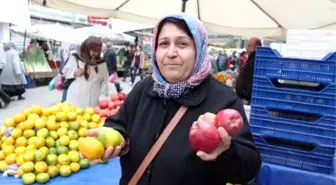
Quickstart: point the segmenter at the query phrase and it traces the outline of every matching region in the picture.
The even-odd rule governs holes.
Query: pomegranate
[[[113,102],[109,102],[108,104],[108,108],[111,110],[114,109],[115,106]]]
[[[190,129],[189,134],[189,138],[192,148],[196,151],[202,151],[206,153],[210,153],[215,150],[218,146],[220,142],[220,136],[217,129],[213,124],[203,121],[196,121]]]
[[[111,97],[111,101],[115,102],[115,101],[119,100],[119,96],[118,95],[114,95]]]
[[[99,102],[99,108],[102,109],[106,109],[108,106],[108,101],[104,100],[103,100]]]
[[[228,135],[232,136],[234,135],[242,128],[243,124],[243,119],[240,113],[237,111],[233,109],[225,109],[217,113],[215,120],[215,125],[217,128],[222,127],[227,131]]]

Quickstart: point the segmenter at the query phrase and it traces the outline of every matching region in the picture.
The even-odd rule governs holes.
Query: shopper
[[[1,102],[0,105],[1,108],[5,108],[10,104],[11,100],[10,97],[3,91],[1,85],[0,86],[0,98],[4,104],[3,106]],[[1,74],[3,69],[6,63],[6,58],[4,49],[4,45],[2,43],[0,46],[0,76]]]
[[[117,57],[115,52],[112,47],[112,43],[108,42],[107,44],[106,42],[106,50],[103,56],[105,61],[107,64],[108,71],[109,75],[116,73],[117,76]],[[114,84],[118,93],[122,91],[122,89],[119,83],[119,82],[114,83]]]
[[[10,42],[6,44],[7,48],[5,53],[6,59],[6,64],[5,64],[0,77],[0,82],[2,86],[3,91],[8,95],[11,97],[13,97],[17,96],[19,101],[20,100],[26,99],[22,96],[25,92],[25,85],[27,82],[25,76],[25,72],[24,67],[20,59],[19,53],[16,49],[14,43]]]
[[[204,26],[199,20],[182,13],[168,16],[162,19],[154,29],[152,50],[153,76],[148,77],[136,84],[116,116],[109,117],[105,123],[105,127],[111,127],[121,132],[124,138],[123,143],[114,149],[110,147],[106,150],[104,159],[110,159],[120,155],[120,159],[122,175],[120,185],[127,185],[158,137],[167,126],[172,118],[181,106],[189,107],[154,159],[141,177],[138,185],[223,185],[227,182],[235,184],[245,184],[256,175],[261,164],[260,155],[254,143],[242,103],[237,95],[228,87],[222,85],[210,76],[211,66],[207,52],[208,37]],[[229,137],[223,128],[218,129],[222,141],[214,152],[207,154],[201,151],[195,152],[191,147],[189,139],[189,129],[202,113],[210,112],[214,113],[227,108],[235,109],[243,116],[244,122],[242,129],[234,137]],[[84,133],[88,136],[97,136],[101,127]]]
[[[246,64],[242,67],[236,83],[236,92],[243,102],[243,104],[249,105],[251,102],[252,93],[253,81],[254,68],[255,56],[256,49],[257,47],[262,45],[260,39],[255,37],[254,37],[250,39],[249,38],[247,48],[248,58]]]
[[[133,85],[135,81],[137,74],[139,74],[141,81],[143,78],[143,71],[145,60],[145,55],[143,51],[142,52],[140,45],[136,46],[136,53],[135,51],[131,66],[131,83],[129,84]]]
[[[123,81],[126,81],[127,76],[131,74],[131,65],[134,55],[134,47],[132,46],[127,46],[125,53],[126,59],[124,63],[124,77]]]
[[[91,36],[84,41],[81,45],[78,52],[70,56],[70,57],[66,65],[64,66],[63,73],[66,81],[72,81],[68,88],[66,100],[78,107],[84,108],[97,106],[100,98],[106,98],[108,95],[108,72],[106,64],[103,58],[100,57],[101,52],[102,48],[102,43],[99,38]]]

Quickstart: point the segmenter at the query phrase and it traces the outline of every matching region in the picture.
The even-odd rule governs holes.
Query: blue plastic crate
[[[315,60],[291,58],[282,57],[279,52],[268,47],[258,47],[256,53],[256,57],[254,73],[255,76],[273,78],[302,81],[323,83],[327,84],[331,83],[335,83],[336,79],[336,52],[329,54],[320,60]]]
[[[330,116],[317,117],[309,115],[308,116],[304,115],[303,116],[296,112],[288,113],[289,111],[284,113],[278,110],[272,110],[268,111],[266,108],[258,106],[251,107],[250,126],[253,133],[262,135],[279,137],[297,141],[312,143],[316,145],[336,146],[336,117]]]
[[[264,77],[254,77],[253,86],[252,104],[254,105],[265,106],[275,108],[280,108],[284,109],[295,110],[310,113],[321,114],[336,115],[336,84],[330,84],[322,88],[322,90],[318,91],[299,89],[293,89],[289,87],[277,87],[273,84],[274,80]]]
[[[24,76],[26,77],[27,84],[24,86],[27,88],[35,88],[36,86],[36,81],[32,79],[28,76]]]
[[[254,136],[255,143],[261,154],[262,160],[264,162],[295,168],[308,171],[312,171],[317,173],[330,174],[334,171],[333,159],[335,148],[329,147],[319,146],[311,150],[304,150],[290,147],[286,147],[272,143],[267,142],[264,136],[256,134]],[[282,139],[280,138],[273,138],[276,139]]]

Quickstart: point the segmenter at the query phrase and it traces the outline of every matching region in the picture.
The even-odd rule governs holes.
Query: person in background
[[[22,96],[25,92],[25,85],[27,82],[25,76],[25,71],[23,65],[20,60],[19,53],[16,49],[14,43],[10,42],[5,46],[8,46],[4,49],[6,50],[5,54],[6,58],[6,64],[5,64],[2,72],[0,78],[0,82],[2,86],[3,91],[8,95],[11,97],[13,97],[17,96],[19,101],[20,100],[26,99]]]
[[[66,100],[78,107],[83,108],[94,107],[98,105],[100,99],[108,97],[108,71],[104,59],[100,56],[102,49],[102,43],[98,37],[91,36],[84,41],[81,45],[78,52],[70,56],[69,60],[62,71],[64,76],[66,80],[74,79],[68,88]]]
[[[218,69],[217,65],[216,60],[217,57],[216,57],[215,53],[210,53],[210,51],[208,51],[208,53],[210,57],[211,66],[212,66],[211,74],[214,75],[219,72]]]
[[[124,77],[123,81],[126,81],[127,76],[131,74],[131,70],[130,70],[131,65],[134,55],[134,47],[132,46],[127,46],[126,49],[125,53],[126,59],[124,63]]]
[[[31,41],[30,39],[30,44],[26,47],[26,51],[30,51],[35,45],[37,43],[36,40],[32,39]]]
[[[0,102],[0,106],[1,108],[5,108],[10,104],[11,100],[9,96],[3,91],[1,85],[0,86],[0,98],[3,102],[4,104],[3,106]],[[4,49],[4,44],[1,44],[0,47],[0,76],[2,72],[2,71],[5,66],[6,62],[6,57]]]
[[[107,42],[106,45],[106,50],[104,54],[104,59],[107,65],[109,75],[112,75],[113,73],[117,73],[117,57],[115,52],[112,47],[112,43],[111,42]],[[120,82],[114,84],[118,93],[122,91],[122,89],[119,83]]]
[[[244,184],[254,178],[261,165],[260,154],[255,145],[243,105],[238,96],[228,87],[222,85],[210,76],[211,66],[206,50],[208,39],[207,32],[204,25],[197,19],[182,13],[178,13],[162,18],[153,31],[152,59],[153,67],[153,76],[148,77],[136,84],[129,94],[123,105],[120,109],[118,115],[107,118],[105,122],[105,127],[109,127],[119,131],[123,137],[123,141],[121,145],[114,148],[110,147],[106,150],[103,160],[111,159],[120,155],[121,174],[120,185],[127,185],[132,177],[147,154],[174,116],[181,106],[189,107],[162,147],[141,178],[137,185],[223,185],[227,183],[238,184]],[[220,135],[221,141],[214,151],[206,153],[202,151],[195,151],[190,144],[189,135],[190,128],[195,126],[195,122],[201,114],[205,114],[203,119],[209,118],[210,113],[216,113],[223,109],[236,109],[242,116],[244,121],[243,126],[235,136],[230,137],[226,131],[221,127],[215,130]],[[85,135],[95,137],[104,127],[86,131]],[[91,161],[92,165],[98,161]]]
[[[258,38],[254,37],[250,39],[249,38],[247,45],[247,50],[248,58],[246,64],[241,69],[239,76],[237,77],[236,88],[236,92],[243,102],[243,104],[250,105],[251,101],[253,82],[254,67],[256,47],[262,46],[261,40]]]
[[[140,45],[136,46],[136,51],[135,51],[131,65],[131,80],[130,84],[133,85],[135,81],[137,73],[139,74],[141,81],[143,78],[143,71],[145,60],[145,53],[142,51]]]
[[[71,55],[75,54],[78,50],[78,45],[76,44],[71,44],[67,46],[66,46],[61,54],[61,61],[62,59],[60,69],[60,74],[63,75],[63,72],[62,71],[64,67],[68,61]],[[67,101],[66,100],[66,98],[68,89],[66,88],[64,88],[62,93],[62,97],[61,102]]]
[[[240,73],[242,66],[243,68],[246,64],[247,58],[247,53],[248,52],[244,51],[242,52],[241,52],[238,62],[238,73]]]
[[[226,71],[227,69],[226,61],[227,57],[223,54],[223,51],[220,51],[216,61],[218,68],[217,66],[219,72],[220,71]]]

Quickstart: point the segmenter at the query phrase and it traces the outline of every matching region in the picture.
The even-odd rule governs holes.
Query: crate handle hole
[[[273,117],[280,118],[289,119],[293,120],[304,121],[314,123],[316,123],[320,118],[321,120],[321,116],[316,114],[305,113],[296,111],[290,111],[281,109],[277,109],[267,108],[268,114]]]
[[[271,81],[274,86],[278,88],[287,88],[301,90],[315,91],[318,92],[322,91],[325,87],[326,86],[320,83],[317,83],[302,81],[289,80],[281,79],[272,79]]]
[[[280,138],[269,136],[262,137],[268,145],[271,145],[283,147],[294,149],[296,149],[304,151],[312,151],[319,146],[316,145],[311,143],[296,141],[288,139]]]

